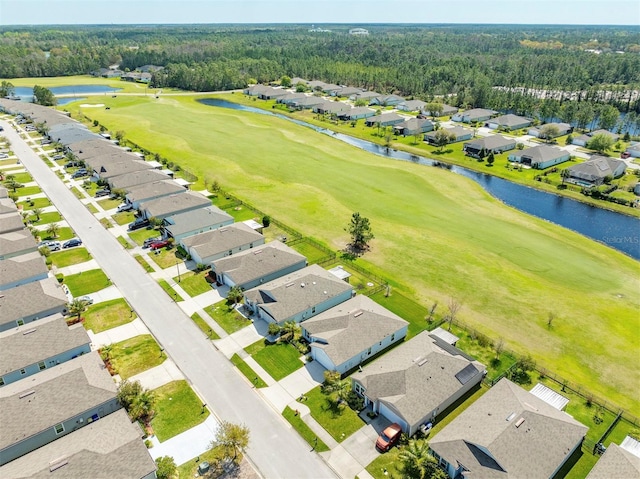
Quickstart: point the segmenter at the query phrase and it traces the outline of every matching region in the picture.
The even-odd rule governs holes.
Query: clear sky
[[[0,25],[55,24],[143,24],[182,23],[309,23],[319,26],[338,23],[473,23],[623,25],[640,25],[640,0],[374,0],[0,0]]]

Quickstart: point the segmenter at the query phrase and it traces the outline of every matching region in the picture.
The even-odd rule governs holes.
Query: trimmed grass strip
[[[300,435],[304,439],[308,442],[310,446],[315,447],[315,452],[324,452],[329,450],[329,448],[311,429],[301,418],[299,414],[296,414],[294,410],[287,406],[282,413],[283,416]]]
[[[51,253],[48,258],[55,267],[62,268],[71,265],[83,263],[90,260],[91,256],[85,247],[79,247],[77,248],[67,249]]]
[[[208,338],[213,340],[216,339],[220,339],[219,335],[214,331],[198,313],[191,314],[191,318],[194,322]]]
[[[263,388],[268,386],[266,382],[261,378],[259,376],[238,354],[234,354],[231,358],[231,361],[246,378],[257,388]]]
[[[338,442],[341,442],[365,425],[356,412],[348,407],[338,410],[330,404],[327,396],[321,392],[320,386],[318,386],[305,394],[308,399],[303,403],[310,408],[312,417]]]

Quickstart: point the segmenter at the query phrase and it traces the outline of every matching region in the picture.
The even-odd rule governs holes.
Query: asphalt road
[[[3,134],[11,141],[12,149],[76,233],[104,271],[144,322],[160,344],[194,386],[210,408],[220,419],[247,425],[250,430],[250,443],[247,454],[264,478],[336,478],[336,474],[309,447],[278,413],[265,403],[251,387],[233,368],[230,362],[205,339],[196,326],[100,223],[26,143],[8,122],[0,121],[5,130]]]

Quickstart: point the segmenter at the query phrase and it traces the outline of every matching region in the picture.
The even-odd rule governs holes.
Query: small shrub
[[[151,440],[150,439],[146,439],[144,442],[145,446],[149,449],[153,447],[153,444]]]
[[[354,391],[352,389],[347,395],[346,399],[347,403],[351,409],[358,412],[364,409],[364,399]]]

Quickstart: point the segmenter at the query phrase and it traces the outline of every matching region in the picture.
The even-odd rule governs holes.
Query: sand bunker
[[[80,107],[85,108],[92,108],[103,107],[106,105],[102,104],[81,104]]]

